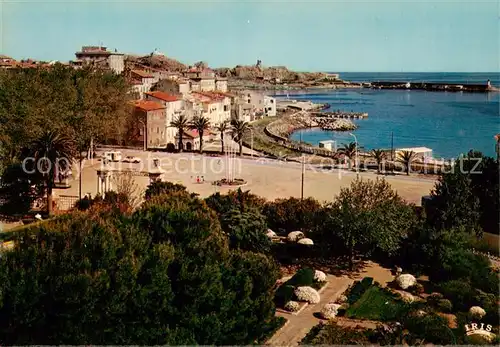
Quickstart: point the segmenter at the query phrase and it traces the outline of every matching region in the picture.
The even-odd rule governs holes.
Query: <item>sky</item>
[[[500,72],[500,0],[468,1],[451,0],[429,1],[405,0],[283,1],[130,1],[126,0],[74,1],[0,0],[0,53],[19,59],[28,58],[67,61],[75,58],[74,53],[84,45],[103,45],[124,53],[147,54],[157,48],[166,55],[188,64],[203,60],[213,67],[229,67],[255,64],[259,58],[265,66],[283,65],[299,71],[420,72]]]

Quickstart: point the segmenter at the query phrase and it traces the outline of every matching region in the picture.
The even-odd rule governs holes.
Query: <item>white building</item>
[[[226,78],[218,77],[215,80],[215,90],[221,92],[227,92],[228,90],[227,80]]]
[[[400,156],[401,155],[403,151],[414,152],[415,156],[415,159],[420,160],[426,161],[434,159],[433,158],[433,153],[432,149],[424,147],[412,147],[410,148],[401,148],[396,150],[396,158]]]
[[[144,99],[144,94],[150,91],[152,87],[158,80],[155,76],[145,71],[141,70],[130,70],[130,74],[132,82],[132,90],[138,93],[140,97],[140,99]]]
[[[276,110],[276,99],[272,97],[266,95],[265,97],[264,95],[264,113],[266,116],[275,117],[277,113]]]
[[[267,116],[276,116],[276,99],[259,92],[247,90],[249,91],[243,91],[241,97],[244,102],[253,106],[257,114],[261,114]]]
[[[80,66],[85,65],[89,65],[102,66],[110,69],[116,73],[120,75],[123,71],[125,66],[124,59],[124,54],[118,53],[115,49],[115,52],[108,51],[106,47],[98,46],[83,46],[81,51],[75,53],[77,60],[73,65]]]
[[[165,106],[165,117],[166,139],[167,144],[171,143],[175,145],[175,137],[177,132],[176,128],[171,126],[171,122],[186,111],[184,100],[170,94],[163,92],[157,91],[146,93],[146,100],[150,100],[158,102]]]
[[[209,119],[212,126],[225,121],[229,121],[231,117],[231,98],[223,93],[211,92],[192,92],[190,100],[194,113]]]

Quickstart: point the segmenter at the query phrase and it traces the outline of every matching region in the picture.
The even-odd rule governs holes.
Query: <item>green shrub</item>
[[[290,279],[286,283],[293,286],[312,286],[314,282],[314,275],[315,273],[313,269],[309,268],[303,268],[299,270],[298,270],[294,276]]]
[[[293,298],[294,294],[294,286],[284,283],[276,290],[275,297],[275,304],[279,307],[283,308],[285,304]]]
[[[448,326],[447,320],[435,314],[429,314],[422,317],[412,317],[411,319],[407,319],[405,323],[405,327],[409,332],[413,343],[418,340],[428,343],[447,345],[456,343],[455,337],[452,331]]]
[[[338,325],[333,322],[326,324],[320,324],[312,328],[310,332],[304,338],[300,343],[302,345],[366,345],[370,343],[367,332],[359,327],[347,327]]]
[[[361,283],[365,289],[369,288],[373,283],[373,278],[371,277],[366,277],[362,279]]]
[[[466,282],[458,280],[453,280],[444,283],[440,285],[443,294],[445,298],[449,299],[454,305],[455,309],[461,311],[467,311],[470,307],[475,305],[476,303],[475,299],[476,293],[474,289]]]
[[[446,313],[451,312],[453,308],[452,302],[450,300],[446,299],[440,299],[437,306],[440,311]]]

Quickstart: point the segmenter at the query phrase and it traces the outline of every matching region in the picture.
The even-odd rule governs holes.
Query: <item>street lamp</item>
[[[251,132],[251,156],[253,160],[254,154],[253,148],[254,144],[254,133],[253,128],[250,127],[249,129]]]
[[[357,178],[359,178],[359,174],[358,159],[358,144],[357,137],[352,133],[350,133],[348,134],[354,137],[356,150],[355,151],[355,160],[356,170]]]

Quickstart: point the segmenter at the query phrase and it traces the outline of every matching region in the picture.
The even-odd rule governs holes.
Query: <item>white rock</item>
[[[314,244],[313,240],[312,240],[308,238],[302,238],[297,241],[298,244],[309,245],[314,245]]]
[[[341,295],[337,298],[336,303],[341,304],[343,304],[347,302],[348,300],[347,296],[343,295]]]
[[[271,238],[277,237],[277,235],[273,230],[269,229],[268,229],[266,233],[266,237],[267,235],[270,239]]]
[[[400,288],[405,290],[413,286],[417,283],[416,279],[413,275],[409,274],[402,274],[397,278],[397,282]]]
[[[290,232],[287,236],[287,241],[292,242],[296,242],[301,239],[305,237],[303,233],[304,232],[298,231],[292,231],[294,232]]]
[[[414,296],[412,294],[405,292],[400,292],[401,298],[404,302],[409,303],[413,303],[415,300]]]
[[[284,307],[286,311],[295,312],[299,311],[300,307],[300,304],[298,302],[294,301],[290,301],[286,303]]]
[[[486,315],[486,311],[482,308],[478,306],[473,306],[469,309],[469,313],[472,317],[480,319],[484,317]]]
[[[341,305],[333,303],[327,303],[320,312],[321,317],[325,319],[330,319],[335,318],[338,313],[338,309],[342,306]]]
[[[297,287],[294,292],[295,295],[299,301],[303,301],[314,304],[319,302],[320,300],[320,296],[319,294],[314,288],[306,286],[300,286],[302,287]]]
[[[319,270],[315,270],[314,279],[314,281],[319,282],[325,282],[326,280],[326,274],[323,272]]]

